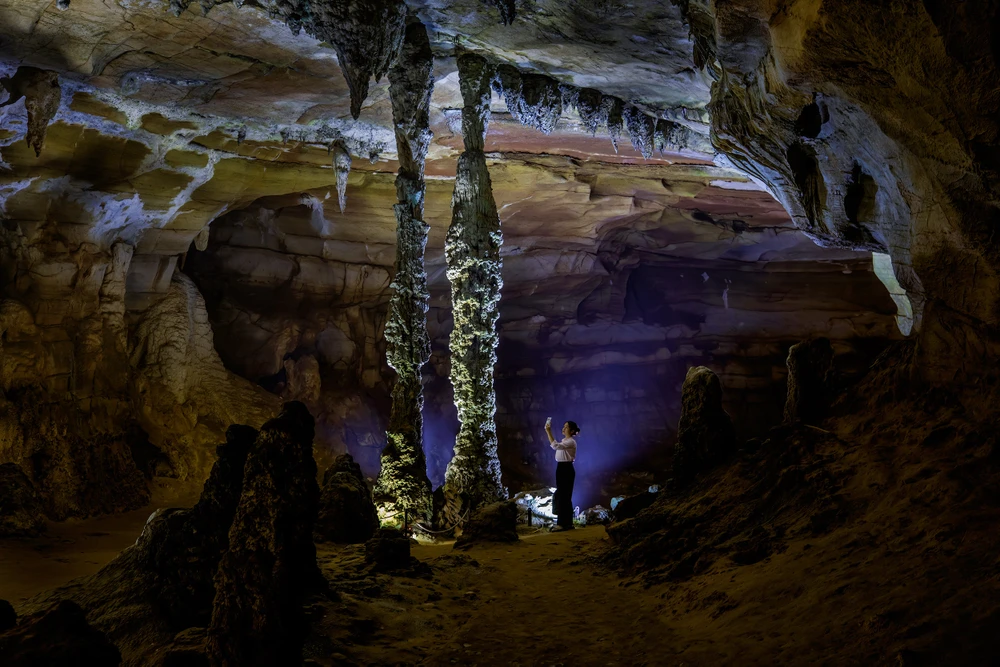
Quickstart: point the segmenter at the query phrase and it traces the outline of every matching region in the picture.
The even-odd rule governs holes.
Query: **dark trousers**
[[[556,472],[556,490],[553,501],[555,512],[558,518],[557,522],[560,526],[568,528],[573,526],[574,509],[572,499],[573,488],[575,480],[575,469],[572,462],[558,462]]]

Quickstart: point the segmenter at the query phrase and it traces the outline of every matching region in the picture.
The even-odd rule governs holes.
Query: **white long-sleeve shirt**
[[[577,443],[575,439],[571,437],[565,437],[562,441],[552,442],[549,444],[555,451],[555,460],[558,462],[571,462],[575,461],[577,450]]]

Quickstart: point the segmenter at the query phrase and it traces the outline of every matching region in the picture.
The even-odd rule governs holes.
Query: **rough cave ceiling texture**
[[[505,236],[498,394],[502,457],[509,475],[529,478],[542,467],[529,426],[547,414],[577,416],[612,464],[664,443],[675,423],[684,368],[702,362],[720,371],[736,421],[749,434],[780,417],[784,351],[796,339],[821,333],[860,363],[873,345],[895,336],[896,307],[872,271],[869,249],[891,254],[899,281],[912,298],[928,377],[942,379],[982,368],[996,320],[996,224],[997,25],[983,3],[890,2],[878,13],[860,3],[808,0],[531,2],[517,3],[514,25],[502,25],[495,2],[408,2],[428,27],[435,53],[427,207],[433,358],[427,369],[431,473],[441,478],[454,428],[447,383],[449,312],[442,257],[456,157],[462,148],[455,52],[475,50],[524,74],[524,99],[495,96],[486,147]],[[220,429],[231,421],[253,422],[278,399],[238,380],[232,373],[311,404],[331,448],[349,447],[371,470],[384,437],[390,382],[382,338],[393,258],[395,149],[387,80],[373,81],[356,122],[335,46],[286,27],[278,2],[228,3],[155,0],[73,0],[64,12],[48,0],[0,0],[0,52],[6,77],[25,65],[58,72],[62,98],[39,155],[25,142],[27,115],[20,102],[0,109],[0,206],[4,219],[3,386],[15,411],[16,390],[41,384],[44,401],[66,419],[81,410],[90,431],[124,442],[124,421],[139,423],[179,474],[204,468],[195,450],[221,441]],[[605,125],[625,124],[615,149],[604,126],[591,136],[588,93],[529,76],[540,74],[620,100]],[[538,116],[537,91],[562,94],[558,126],[547,135],[516,120]],[[354,155],[344,214],[339,209],[331,147],[337,141]],[[22,443],[0,457],[22,461],[38,454],[39,426],[23,419],[13,426]],[[209,375],[219,388],[206,397],[191,389]],[[83,491],[64,515],[90,511]],[[204,344],[210,320],[218,353]],[[244,396],[252,396],[254,409],[235,409]]]

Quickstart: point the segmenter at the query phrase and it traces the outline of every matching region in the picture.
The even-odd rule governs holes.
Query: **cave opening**
[[[995,635],[996,453],[1000,274],[988,221],[998,218],[997,3],[917,3],[902,15],[839,1],[793,0],[774,13],[749,2],[516,3],[508,0],[298,0],[294,2],[0,0],[0,481],[0,665],[179,666],[458,664],[988,664],[1000,651]]]

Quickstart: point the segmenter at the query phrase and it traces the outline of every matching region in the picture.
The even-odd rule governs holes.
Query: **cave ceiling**
[[[119,237],[138,246],[128,277],[131,303],[141,305],[165,290],[177,260],[213,219],[267,197],[298,197],[327,221],[314,235],[344,243],[367,239],[365,256],[391,267],[391,174],[397,169],[387,79],[373,84],[357,121],[352,120],[350,91],[332,45],[291,29],[259,8],[225,3],[205,11],[197,2],[171,13],[167,0],[74,0],[66,11],[47,0],[0,1],[0,43],[8,76],[21,64],[58,71],[64,95],[38,158],[23,140],[24,113],[19,106],[5,108],[0,186],[6,214],[30,240],[54,223],[66,244],[92,243],[102,247]],[[692,43],[679,9],[670,3],[536,2],[513,27],[501,24],[495,9],[477,0],[458,2],[416,2],[409,5],[429,27],[436,60],[427,176],[449,182],[461,146],[456,51],[474,50],[527,72],[547,73],[561,82],[596,89],[691,129],[690,149],[672,147],[645,160],[624,133],[613,146],[604,127],[592,136],[575,111],[564,110],[554,131],[546,135],[514,120],[496,93],[487,144],[508,241],[505,254],[556,246],[592,253],[616,243],[650,255],[740,260],[785,259],[859,260],[850,250],[828,254],[795,231],[791,219],[774,199],[713,151],[708,136],[709,77],[692,62]],[[348,185],[348,210],[343,217],[330,194],[335,175],[328,147],[340,136],[356,157]],[[447,210],[429,212],[428,218],[447,218]]]

